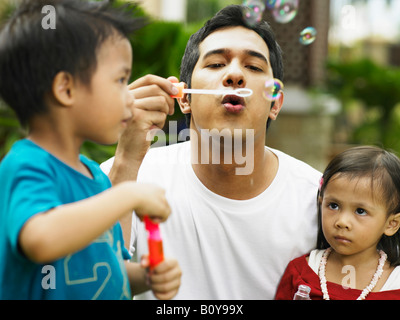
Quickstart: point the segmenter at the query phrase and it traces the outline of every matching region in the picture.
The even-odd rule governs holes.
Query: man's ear
[[[180,107],[181,111],[183,114],[187,114],[191,113],[191,108],[189,99],[189,95],[186,93],[184,93],[182,98],[178,98],[177,101]]]
[[[399,230],[400,226],[400,213],[399,213],[391,215],[388,219],[387,224],[384,234],[388,236],[392,236]]]
[[[282,108],[284,99],[284,95],[283,91],[281,91],[278,98],[275,101],[274,99],[274,103],[270,111],[269,118],[271,118],[273,121],[277,119],[278,115],[280,112]]]
[[[74,79],[70,73],[64,71],[60,71],[53,79],[52,92],[53,97],[60,105],[65,106],[70,106],[74,101],[74,95],[75,91],[74,90],[75,86]]]

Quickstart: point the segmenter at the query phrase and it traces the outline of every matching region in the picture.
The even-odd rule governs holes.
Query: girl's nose
[[[346,229],[351,230],[351,224],[349,214],[345,212],[342,212],[337,215],[337,218],[335,222],[335,227],[339,229]]]

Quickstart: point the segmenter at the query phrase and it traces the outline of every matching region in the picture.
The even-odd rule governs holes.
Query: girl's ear
[[[392,214],[388,219],[386,228],[384,234],[387,236],[392,236],[399,230],[400,226],[400,213],[396,213],[398,214]]]
[[[178,98],[177,101],[180,107],[181,111],[183,114],[187,114],[191,113],[191,108],[189,98],[187,93],[184,93],[182,98]]]

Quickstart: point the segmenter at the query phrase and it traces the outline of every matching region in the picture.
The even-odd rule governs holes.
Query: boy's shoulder
[[[47,171],[56,170],[57,168],[64,167],[69,168],[68,166],[49,152],[28,139],[23,139],[14,143],[10,150],[0,163],[0,174],[4,174],[10,176],[12,172],[14,172],[25,169],[28,169],[40,171]],[[98,169],[100,171],[99,165],[94,161],[80,154],[81,161],[92,171]]]
[[[1,162],[0,165],[0,170],[9,172],[10,170],[14,170],[26,165],[32,164],[41,165],[44,161],[38,161],[40,157],[43,160],[50,155],[43,149],[39,147],[29,140],[27,139],[23,139],[14,143],[10,150]]]

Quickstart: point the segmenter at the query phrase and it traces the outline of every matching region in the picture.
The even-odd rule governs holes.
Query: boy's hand
[[[165,192],[163,188],[151,184],[137,183],[133,183],[135,197],[137,197],[137,203],[134,209],[137,216],[141,219],[147,214],[153,221],[158,222],[162,222],[166,220],[171,213],[171,209],[169,205],[165,196]]]
[[[157,299],[164,300],[168,300],[173,298],[178,292],[181,282],[181,277],[182,273],[178,263],[175,259],[166,259],[156,266],[152,271],[148,273],[148,279],[150,288]],[[149,267],[148,257],[144,255],[141,261],[141,266],[145,268]]]

